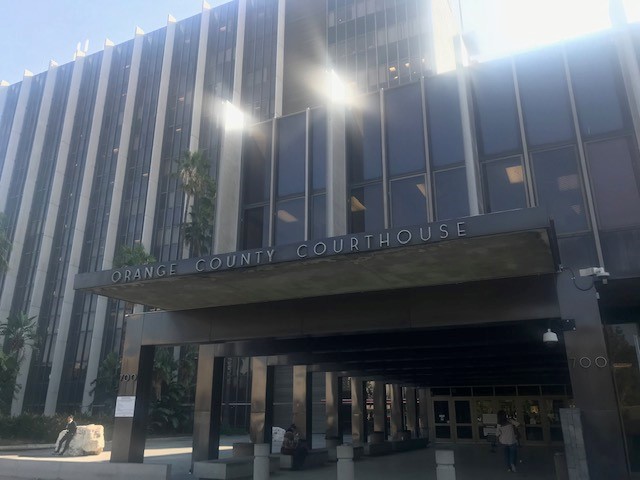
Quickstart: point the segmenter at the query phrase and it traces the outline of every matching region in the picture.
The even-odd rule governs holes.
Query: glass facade
[[[0,172],[4,164],[6,153],[12,128],[15,111],[17,104],[22,83],[17,83],[7,87],[6,98],[4,104],[4,106],[0,112]]]
[[[78,203],[81,198],[80,192],[84,171],[99,77],[103,54],[101,52],[85,58],[78,98],[77,110],[72,131],[69,153],[65,167],[64,183],[62,189],[63,193],[59,208],[59,218],[55,229],[39,319],[39,330],[42,334],[42,344],[33,359],[29,376],[30,380],[25,393],[25,409],[36,412],[42,412],[44,404],[63,302],[74,228],[78,209]]]
[[[275,111],[275,77],[277,45],[278,0],[248,0],[245,29],[242,92],[242,100],[243,108],[251,119],[256,122],[273,118]]]
[[[200,16],[195,16],[176,24],[170,76],[166,116],[161,157],[160,174],[156,207],[152,254],[158,261],[176,260],[182,257],[182,239],[181,224],[183,220],[184,196],[180,181],[177,174],[178,162],[185,152],[189,150],[193,104],[200,26]]]
[[[428,52],[430,47],[427,35],[427,2],[419,0],[327,0],[327,43],[330,68],[334,69],[344,81],[363,93],[416,81],[428,72]]]

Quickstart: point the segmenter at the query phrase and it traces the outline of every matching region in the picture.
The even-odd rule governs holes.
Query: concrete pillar
[[[604,363],[596,359],[608,359],[603,327],[600,315],[596,289],[592,288],[586,291],[577,288],[570,272],[566,271],[556,275],[556,286],[561,315],[562,319],[573,319],[575,323],[575,331],[564,332],[564,337],[574,400],[577,408],[582,409],[582,432],[591,479],[604,478],[629,479],[622,427],[620,423],[616,393],[610,369],[598,367]]]
[[[127,96],[124,109],[118,151],[118,157],[112,190],[112,198],[110,206],[102,266],[97,270],[108,270],[112,268],[117,239],[125,177],[128,161],[129,146],[133,124],[133,117],[142,53],[144,34],[141,29],[136,29],[127,89]],[[83,395],[82,407],[84,412],[88,412],[93,401],[92,391],[94,387],[93,383],[97,377],[101,353],[108,301],[107,297],[97,296],[96,307],[86,374]]]
[[[415,438],[419,437],[419,428],[417,412],[417,389],[412,387],[406,387],[405,391],[406,411],[406,419],[407,423],[406,428],[411,434],[411,438]]]
[[[44,410],[44,415],[51,415],[55,414],[71,319],[75,295],[74,283],[75,277],[79,270],[81,255],[84,244],[85,229],[90,205],[91,190],[96,164],[108,84],[113,54],[113,43],[105,43],[96,96],[82,182],[79,194],[81,198],[79,202],[74,226],[66,278],[63,294],[63,299],[51,368]]]
[[[273,399],[274,377],[274,366],[267,366],[267,357],[252,357],[251,362],[252,377],[251,400],[250,425],[250,436],[251,442],[256,444],[265,443],[270,445],[271,441],[273,421]]]
[[[143,316],[128,316],[121,368],[122,379],[128,376],[129,380],[120,382],[116,407],[111,455],[110,461],[116,463],[142,463],[144,459],[144,451],[146,436],[146,419],[148,406],[151,401],[151,393],[153,363],[155,350],[153,346],[142,346]]]
[[[214,459],[219,458],[219,444],[221,424],[224,364],[224,357],[215,357],[214,352],[215,344],[199,345],[196,391],[195,399],[192,462]]]
[[[284,54],[285,38],[285,24],[286,0],[278,0],[277,23],[276,52],[275,78],[274,109],[275,117],[281,117],[283,109]]]
[[[49,118],[56,78],[57,64],[52,63],[47,74],[30,156],[28,160],[28,168],[15,226],[10,257],[7,270],[4,274],[4,283],[0,303],[0,321],[5,321],[9,315],[14,295],[28,225],[29,213],[32,207],[35,187],[42,156],[45,136]],[[11,414],[16,415],[21,412],[26,384],[32,353],[32,346],[26,345],[24,351],[24,358],[18,374],[17,381],[22,387],[12,401]]]
[[[268,480],[270,477],[270,461],[269,457],[271,449],[271,444],[254,444],[254,457],[253,480]]]
[[[312,448],[312,373],[305,365],[297,365],[293,367],[293,422],[297,427],[301,438],[306,440],[308,448]]]
[[[429,406],[428,389],[420,388],[422,389],[418,389],[418,394],[419,404],[418,409],[419,427],[420,437],[429,439],[429,425],[428,416]]]
[[[337,439],[340,445],[343,440],[343,431],[341,407],[342,401],[342,379],[334,372],[327,372],[325,376],[326,419],[327,420],[326,439]]]
[[[354,480],[355,477],[354,472],[354,465],[353,461],[354,451],[352,445],[341,445],[337,447],[337,480]]]
[[[327,195],[327,235],[331,237],[347,234],[348,217],[347,204],[348,206],[347,179],[346,140],[346,129],[345,106],[334,103],[329,103],[327,110]]]
[[[383,382],[375,381],[373,385],[373,400],[374,432],[380,432],[383,433],[385,441],[387,439],[386,416],[386,386]],[[373,432],[369,432],[370,435]]]
[[[151,159],[149,170],[148,186],[145,206],[144,219],[141,243],[147,251],[151,250],[158,190],[163,139],[164,135],[169,86],[176,26],[174,18],[169,17],[167,25],[160,82],[158,94]]]
[[[471,216],[483,213],[478,180],[478,157],[473,117],[472,112],[472,104],[469,84],[468,73],[463,61],[462,44],[462,37],[457,35],[454,39],[454,46],[456,57],[456,68],[460,109],[466,172],[467,185],[469,201],[469,211]]]
[[[390,431],[392,439],[396,440],[400,438],[399,436],[400,432],[404,431],[404,419],[403,408],[402,387],[399,385],[391,385],[391,404],[390,427]]]
[[[8,91],[8,89],[9,83],[1,79],[0,84],[0,117],[1,119],[4,114],[4,109],[6,102]]]
[[[436,462],[436,480],[456,480],[455,468],[454,455],[454,450],[436,450],[435,454]]]
[[[351,378],[351,405],[352,427],[352,443],[355,445],[361,445],[366,443],[368,434],[367,427],[366,394],[365,382],[359,378]]]

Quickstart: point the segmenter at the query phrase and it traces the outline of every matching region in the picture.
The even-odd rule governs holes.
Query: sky
[[[0,0],[0,79],[13,83],[20,81],[26,68],[36,74],[46,70],[51,59],[61,64],[71,61],[78,42],[84,50],[87,39],[89,43],[88,54],[102,49],[107,37],[117,44],[133,38],[136,25],[148,32],[165,26],[168,13],[181,20],[199,13],[202,8],[202,0]],[[607,0],[461,0],[463,7],[463,22],[465,30],[474,32],[479,46],[487,56],[491,57],[529,48],[542,43],[549,43],[582,33],[609,27]],[[640,0],[623,0],[630,20],[640,22]],[[226,3],[224,0],[210,0],[210,4]]]

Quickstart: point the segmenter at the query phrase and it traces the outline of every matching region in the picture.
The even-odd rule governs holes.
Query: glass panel
[[[390,185],[392,216],[392,224],[395,227],[421,224],[427,222],[426,197],[427,192],[426,187],[425,176],[422,175],[414,177],[392,181]]]
[[[640,408],[640,372],[638,362],[638,354],[635,344],[638,334],[638,328],[637,323],[605,325],[608,351],[617,391],[617,397],[625,436],[630,469],[634,472],[640,472],[640,417],[637,413]]]
[[[350,163],[351,182],[355,183],[380,178],[382,177],[381,128],[379,95],[375,94],[364,98],[360,109],[353,109],[348,132],[348,156]]]
[[[513,209],[524,208],[527,206],[524,181],[524,171],[520,156],[489,162],[484,165],[486,191],[487,212],[495,212]]]
[[[246,210],[244,218],[243,240],[243,249],[249,249],[260,248],[268,245],[269,219],[268,206],[264,206]]]
[[[479,138],[478,144],[481,155],[486,157],[507,152],[517,151],[521,149],[519,125],[511,65],[509,61],[495,61],[476,66],[472,72],[472,81],[473,87]]]
[[[326,195],[316,195],[312,197],[311,228],[311,234],[310,232],[311,239],[325,238],[327,236],[326,221]]]
[[[282,118],[278,121],[278,159],[277,168],[278,188],[277,195],[282,196],[304,193],[305,189],[305,135],[306,113],[302,113]]]
[[[534,426],[526,426],[525,429],[526,439],[529,441],[542,441],[544,440],[542,427],[540,426],[532,427]]]
[[[554,426],[550,428],[550,440],[553,442],[562,442],[564,441],[561,427],[556,427]]]
[[[464,155],[457,78],[456,73],[432,76],[426,79],[426,100],[428,119],[428,128],[430,147],[430,156],[431,164],[435,168],[464,162]]]
[[[457,426],[456,431],[458,440],[459,439],[471,439],[473,438],[473,434],[472,427],[470,426]]]
[[[541,425],[540,408],[539,402],[536,400],[523,400],[523,423],[528,426]]]
[[[466,174],[466,169],[464,167],[455,169],[434,173],[435,190],[436,214],[438,220],[464,217],[469,215],[469,207]]]
[[[518,421],[518,414],[516,406],[515,400],[506,399],[508,400],[500,400],[498,406],[498,410],[504,410],[508,418]]]
[[[270,195],[271,141],[271,137],[272,131],[271,122],[267,122],[256,126],[250,130],[244,140],[243,163],[243,183],[244,201],[245,205],[268,200]]]
[[[640,225],[640,196],[633,164],[637,162],[637,153],[631,151],[631,147],[627,138],[619,138],[611,140],[587,144],[587,154],[596,203],[600,229],[609,229],[636,225]]]
[[[355,232],[376,231],[384,229],[384,215],[382,193],[382,185],[378,183],[373,185],[353,189],[350,200],[351,220],[351,232]]]
[[[305,214],[304,209],[305,203],[304,198],[299,198],[280,202],[276,205],[275,244],[286,244],[304,240],[304,224]]]
[[[422,107],[420,84],[415,83],[385,92],[385,120],[389,171],[392,176],[409,173],[424,171],[426,167],[425,162],[424,137]]]
[[[560,149],[541,152],[532,154],[532,160],[534,171],[534,176],[539,206],[546,208],[549,214],[555,221],[556,230],[559,234],[585,230],[588,228],[581,186],[581,181],[577,168],[576,152],[574,147],[566,147]]]
[[[311,154],[312,176],[312,186],[313,190],[321,190],[326,188],[326,163],[327,121],[325,108],[311,110]]]
[[[626,107],[624,107],[618,92],[621,82],[618,57],[610,42],[604,41],[602,37],[597,36],[595,40],[575,43],[573,47],[569,49],[568,56],[578,117],[582,134],[586,136],[596,135],[620,130],[625,128],[626,116]]]
[[[633,228],[635,229],[601,232],[600,237],[604,259],[608,272],[614,276],[627,277],[638,276],[640,273],[640,247],[640,228]]]
[[[552,50],[545,50],[521,56],[517,62],[518,79],[522,106],[524,116],[527,139],[530,146],[535,146],[566,141],[574,138],[572,116],[565,72],[564,63],[560,49],[556,48]]]
[[[457,400],[454,402],[456,421],[458,423],[471,423],[471,416],[470,401],[466,400],[462,401]]]
[[[433,403],[435,423],[449,423],[450,419],[449,408],[449,401],[434,401]]]
[[[558,239],[561,260],[563,265],[568,266],[574,269],[579,268],[585,268],[597,264],[597,258],[593,236],[590,232],[589,234],[562,238]]]
[[[435,428],[436,438],[447,439],[451,438],[451,431],[450,427],[446,426],[436,426]]]

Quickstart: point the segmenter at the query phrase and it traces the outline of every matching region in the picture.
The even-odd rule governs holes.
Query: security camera
[[[559,340],[558,339],[558,335],[549,328],[543,335],[543,342],[546,346],[551,347],[557,344]]]

